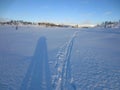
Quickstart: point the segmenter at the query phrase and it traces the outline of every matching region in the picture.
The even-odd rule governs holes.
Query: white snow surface
[[[120,90],[120,29],[118,28],[113,29],[107,28],[108,29],[98,28],[81,29],[79,28],[49,28],[29,26],[19,26],[17,31],[14,26],[0,26],[0,90],[30,90],[34,89],[39,90]]]

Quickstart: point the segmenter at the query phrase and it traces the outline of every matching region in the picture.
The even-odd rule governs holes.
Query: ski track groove
[[[70,61],[72,49],[74,42],[75,39],[77,35],[78,31],[76,31],[73,35],[71,39],[68,41],[70,42],[68,42],[61,48],[60,49],[58,52],[57,56],[57,60],[55,66],[57,70],[57,74],[55,79],[54,82],[55,86],[55,90],[76,90],[74,86],[75,85],[72,85],[71,79],[72,81],[71,72],[71,66]]]

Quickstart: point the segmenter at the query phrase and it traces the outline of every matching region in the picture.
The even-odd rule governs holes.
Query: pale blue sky
[[[64,23],[81,24],[94,24],[99,23],[106,20],[119,20],[120,18],[120,9],[119,11],[120,5],[120,0],[0,0],[0,16],[1,18],[5,18],[17,20],[34,21],[47,22]]]

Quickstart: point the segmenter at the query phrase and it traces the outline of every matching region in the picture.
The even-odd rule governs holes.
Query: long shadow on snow
[[[31,64],[30,64],[24,79],[23,78],[23,82],[22,82],[20,90],[51,90],[51,77],[49,68],[48,59],[47,46],[46,42],[46,38],[44,37],[40,37],[40,39],[39,39],[35,50],[34,55],[32,59]]]

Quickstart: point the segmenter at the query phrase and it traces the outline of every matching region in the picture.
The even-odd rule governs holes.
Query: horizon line
[[[108,20],[102,21],[98,23],[93,23],[95,24],[91,23],[85,23],[81,22],[81,23],[67,22],[61,22],[47,21],[37,21],[33,20],[35,21],[31,20],[27,20],[19,19],[14,19],[4,18],[0,18],[0,22],[3,21],[3,22],[8,21],[12,21],[10,20],[17,21],[22,21],[27,22],[38,23],[42,22],[40,23],[50,23],[57,24],[70,25],[74,25],[87,26],[94,26],[102,23],[106,21],[111,21],[111,20]],[[120,19],[116,20],[112,20],[112,21],[113,22],[120,21]]]

